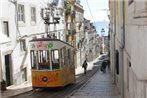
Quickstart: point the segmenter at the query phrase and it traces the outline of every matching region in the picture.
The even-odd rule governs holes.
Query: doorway
[[[12,73],[12,68],[11,64],[12,66],[11,59],[11,55],[9,54],[7,55],[5,55],[5,68],[6,76],[6,80],[7,86],[8,86],[12,85],[11,81],[12,75],[11,77]]]

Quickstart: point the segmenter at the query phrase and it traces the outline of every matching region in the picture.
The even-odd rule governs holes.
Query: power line
[[[89,10],[93,21],[96,28],[96,23],[92,14],[88,1],[86,0],[87,4]]]

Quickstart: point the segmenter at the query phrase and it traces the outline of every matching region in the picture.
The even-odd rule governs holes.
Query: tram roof
[[[40,42],[51,42],[56,43],[61,42],[58,44],[61,45],[60,43],[63,43],[61,44],[69,47],[74,48],[73,46],[66,42],[59,39],[47,38],[36,38],[38,39],[34,39],[30,40],[31,44],[33,41],[33,43]]]

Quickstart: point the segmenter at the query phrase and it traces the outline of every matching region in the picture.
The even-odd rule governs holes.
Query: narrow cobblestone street
[[[109,72],[103,73],[99,71],[88,81],[88,82],[77,91],[73,93],[70,97],[71,98],[120,98],[120,95],[116,86],[116,85],[113,84],[112,77]]]

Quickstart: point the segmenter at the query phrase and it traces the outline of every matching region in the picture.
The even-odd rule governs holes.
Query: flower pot
[[[1,89],[2,91],[6,91],[6,84],[1,84]]]
[[[4,91],[6,90],[6,82],[3,80],[1,83],[1,90]]]

